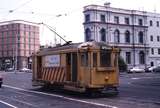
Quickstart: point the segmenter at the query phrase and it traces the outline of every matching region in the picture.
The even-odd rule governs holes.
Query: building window
[[[139,43],[142,44],[143,44],[144,41],[143,37],[144,39],[143,35],[143,32],[141,30],[138,35]]]
[[[160,56],[160,49],[158,49],[158,53]]]
[[[157,27],[159,27],[159,21],[157,21]]]
[[[125,24],[128,24],[129,26],[129,18],[125,18]]]
[[[116,31],[115,29],[114,36],[114,41],[115,43],[119,43],[120,41],[120,33],[118,29]]]
[[[85,16],[85,22],[90,22],[90,15],[88,14],[86,15]]]
[[[151,49],[151,53],[153,56],[154,52],[154,49],[152,47]]]
[[[104,42],[106,41],[106,31],[103,27],[100,31],[101,41],[105,41]]]
[[[131,64],[131,52],[126,52],[126,62],[127,64]]]
[[[160,39],[160,36],[157,36],[157,40],[159,43]]]
[[[153,26],[153,22],[154,21],[150,20],[150,26]]]
[[[142,19],[138,19],[138,23],[141,27],[143,24],[143,20]]]
[[[151,34],[150,39],[150,41],[153,41],[153,36]]]
[[[125,33],[125,41],[126,43],[130,43],[130,33],[131,32],[127,31]]]
[[[139,63],[141,64],[145,64],[145,55],[143,51],[140,51],[139,56]]]
[[[114,22],[117,24],[119,24],[119,17],[118,16],[114,16]]]
[[[101,22],[105,22],[105,15],[101,15],[100,18],[101,18]]]
[[[86,41],[91,41],[91,31],[88,27],[85,31]]]

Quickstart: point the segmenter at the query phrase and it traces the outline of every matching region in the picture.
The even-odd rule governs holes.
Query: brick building
[[[3,70],[7,68],[14,68],[19,69],[25,67],[31,68],[31,62],[32,62],[30,58],[31,54],[39,49],[40,44],[39,39],[39,27],[36,23],[20,20],[14,20],[10,21],[0,22],[0,69]]]

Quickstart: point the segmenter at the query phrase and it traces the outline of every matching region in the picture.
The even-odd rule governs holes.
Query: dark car
[[[157,67],[153,69],[153,72],[160,72],[160,66],[157,66]]]
[[[2,87],[3,79],[3,78],[0,74],[0,89]]]

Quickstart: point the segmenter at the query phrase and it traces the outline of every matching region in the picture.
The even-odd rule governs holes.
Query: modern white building
[[[103,5],[105,6],[93,5],[89,5],[84,7],[84,11],[85,21],[84,20],[85,41],[90,41],[92,40],[100,42],[101,41],[107,42],[108,44],[112,45],[121,49],[121,53],[120,54],[128,65],[129,69],[130,68],[134,66],[138,66],[143,68],[147,67],[151,65],[158,65],[160,62],[160,29],[159,25],[160,19],[160,15],[156,13],[152,13],[144,11],[132,10],[123,9],[110,7],[110,3],[107,3]]]

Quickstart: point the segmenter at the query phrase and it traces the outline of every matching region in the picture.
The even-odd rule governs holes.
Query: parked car
[[[32,72],[32,70],[27,68],[24,68],[20,69],[20,72]]]
[[[14,70],[14,68],[8,68],[4,71],[9,72],[10,72]]]
[[[3,78],[0,74],[0,89],[2,87],[3,79]]]
[[[160,72],[160,66],[157,66],[157,67],[153,69],[153,72]]]
[[[158,66],[152,66],[147,68],[146,67],[145,72],[153,72],[153,70]]]
[[[146,72],[160,72],[160,66],[150,66],[152,67],[148,67],[145,71]]]
[[[132,67],[134,68],[129,69],[128,73],[136,73],[145,72],[145,70],[139,67]]]

